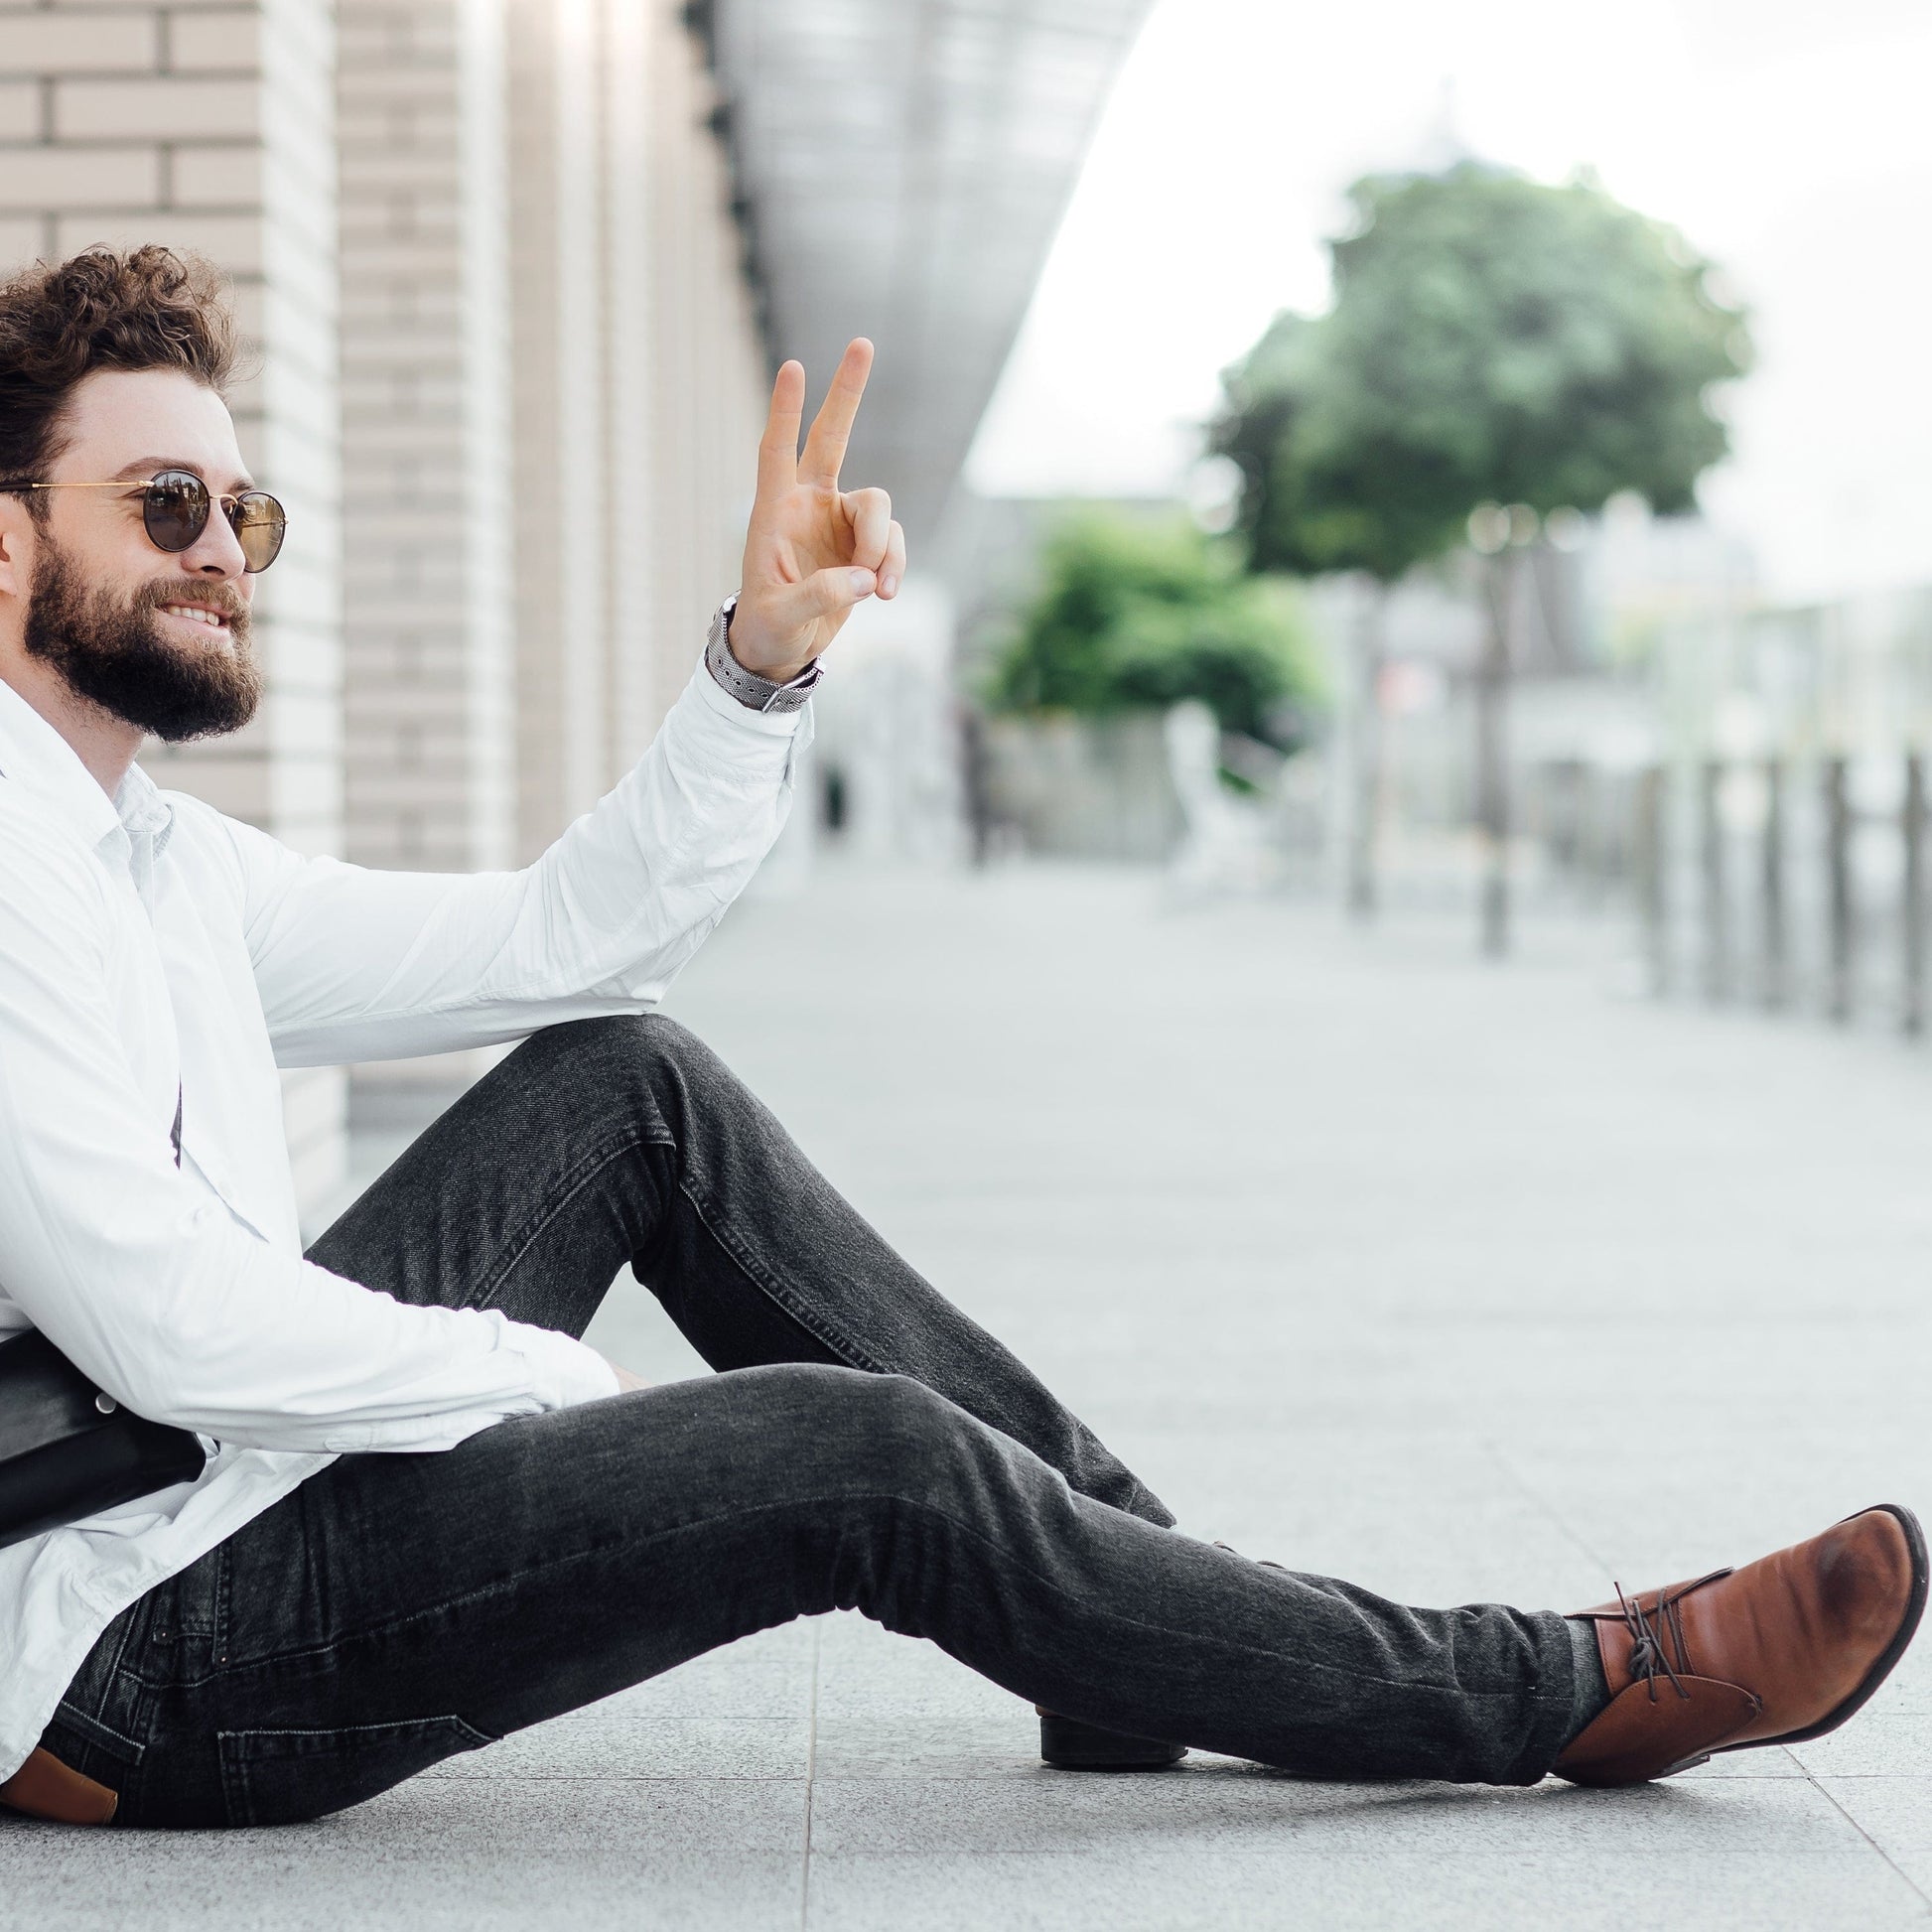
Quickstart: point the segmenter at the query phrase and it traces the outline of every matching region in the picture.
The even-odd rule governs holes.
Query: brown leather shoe
[[[1687,1770],[1719,1752],[1812,1738],[1836,1728],[1865,1703],[1899,1660],[1918,1625],[1927,1595],[1927,1548],[1916,1517],[1899,1505],[1881,1505],[1847,1519],[1820,1535],[1748,1565],[1653,1590],[1579,1614],[1593,1622],[1611,1702],[1564,1750],[1554,1773],[1579,1784],[1605,1786],[1643,1782]]]

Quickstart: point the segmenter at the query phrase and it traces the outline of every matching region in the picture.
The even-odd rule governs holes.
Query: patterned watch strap
[[[785,713],[801,709],[824,674],[816,660],[795,678],[780,684],[744,668],[730,649],[729,626],[737,602],[736,593],[722,605],[712,621],[705,651],[705,663],[714,680],[739,703],[761,713]]]

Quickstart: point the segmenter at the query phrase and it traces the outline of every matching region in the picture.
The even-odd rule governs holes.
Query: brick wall
[[[61,258],[90,244],[156,241],[208,254],[230,274],[253,371],[232,397],[242,448],[253,472],[289,505],[290,537],[256,604],[268,693],[249,730],[214,747],[152,748],[144,760],[160,782],[192,790],[312,853],[339,850],[342,836],[340,428],[338,419],[334,32],[327,0],[246,0],[246,4],[125,4],[118,0],[55,0],[46,5],[0,4],[0,259]],[[345,1087],[341,1074],[326,1070],[288,1076],[287,1113],[300,1189],[310,1202],[324,1198],[341,1175]]]

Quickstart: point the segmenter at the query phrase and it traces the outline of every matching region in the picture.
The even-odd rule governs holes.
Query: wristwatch
[[[730,623],[739,597],[735,594],[720,607],[711,623],[705,650],[705,665],[716,682],[739,703],[760,713],[788,713],[802,708],[823,676],[822,666],[816,660],[797,676],[780,684],[747,669],[733,655],[729,639]]]

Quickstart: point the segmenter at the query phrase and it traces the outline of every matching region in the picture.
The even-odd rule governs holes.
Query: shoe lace
[[[1690,1695],[1671,1662],[1663,1640],[1668,1633],[1680,1660],[1688,1657],[1678,1607],[1679,1595],[1660,1596],[1654,1610],[1647,1615],[1638,1599],[1627,1598],[1618,1584],[1615,1587],[1623,1622],[1630,1633],[1633,1645],[1627,1664],[1633,1681],[1644,1681],[1652,1704],[1658,1700],[1657,1682],[1660,1675],[1667,1678],[1679,1697],[1688,1701]]]

